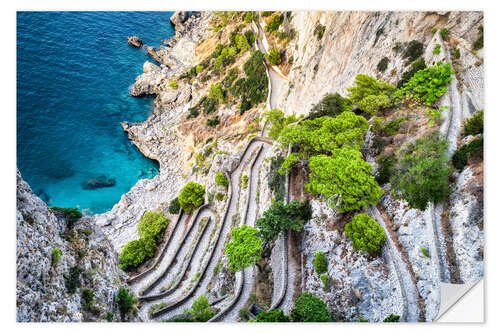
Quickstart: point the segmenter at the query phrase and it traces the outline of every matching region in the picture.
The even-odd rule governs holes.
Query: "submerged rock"
[[[137,36],[129,36],[127,39],[129,44],[133,46],[134,47],[138,48],[142,46],[143,44],[141,38]]]
[[[86,181],[81,184],[82,188],[86,190],[91,190],[106,187],[111,187],[115,185],[117,181],[113,178],[109,178],[105,175],[101,175],[101,176]]]

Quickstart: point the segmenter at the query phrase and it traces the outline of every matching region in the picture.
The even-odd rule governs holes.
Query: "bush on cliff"
[[[210,305],[206,296],[207,295],[200,295],[194,302],[191,309],[187,311],[191,316],[194,322],[206,322],[209,320],[215,315],[215,311],[211,309]]]
[[[250,322],[290,322],[290,318],[284,314],[283,310],[279,309],[272,309],[274,310],[266,311],[261,311],[257,316],[255,320],[250,320]]]
[[[426,68],[425,59],[421,58],[412,63],[409,69],[402,74],[401,79],[397,84],[397,88],[400,88],[414,76],[417,72]]]
[[[439,138],[439,132],[436,131],[430,135],[417,140],[415,143],[409,143],[400,150],[398,158],[398,163],[391,181],[395,193],[406,200],[412,208],[417,208],[421,210],[425,210],[429,202],[439,203],[444,201],[450,190],[448,184],[449,167],[447,166],[448,159],[447,155],[448,145],[447,141]]]
[[[278,49],[274,48],[270,50],[269,54],[266,55],[266,59],[268,60],[271,65],[276,66],[280,64],[281,64],[282,60],[281,55]]]
[[[261,258],[262,248],[262,241],[259,237],[259,234],[257,230],[247,225],[243,225],[240,227],[233,228],[231,232],[231,241],[226,245],[225,250],[227,257],[228,255],[229,262],[228,266],[234,273],[254,264]]]
[[[329,312],[326,305],[322,300],[315,296],[311,293],[304,293],[294,301],[294,308],[291,313],[291,317],[294,322],[331,322],[332,320],[331,314]]]
[[[274,195],[274,198],[279,201],[283,201],[285,196],[285,186],[286,176],[279,173],[279,169],[284,161],[284,158],[280,155],[271,159],[270,168],[268,175],[267,174],[268,185]]]
[[[463,170],[468,163],[469,159],[476,157],[482,157],[483,153],[483,138],[479,138],[474,140],[469,143],[462,146],[453,154],[452,159],[453,166],[460,172]]]
[[[279,234],[286,232],[290,229],[297,231],[297,232],[301,230],[304,223],[305,223],[311,218],[312,212],[309,202],[302,202],[294,201],[289,204],[285,204],[281,201],[274,201],[271,205],[263,214],[263,216],[256,221],[256,225],[259,229],[259,235],[265,243],[274,241]]]
[[[351,104],[350,100],[344,97],[337,93],[332,93],[324,95],[320,102],[319,102],[313,106],[309,114],[308,119],[313,120],[311,119],[319,118],[325,116],[331,117],[335,117],[339,115],[345,111],[351,111]]]
[[[169,219],[164,215],[163,211],[158,210],[156,211],[151,211],[145,212],[140,221],[138,225],[138,233],[141,238],[151,239],[157,242],[160,240],[163,234],[169,223]]]
[[[180,211],[180,204],[178,198],[179,197],[177,197],[170,201],[169,206],[169,213],[172,214],[178,214]]]
[[[116,302],[120,311],[122,318],[132,310],[134,303],[134,297],[132,293],[129,293],[127,289],[123,287],[120,287],[116,298]]]
[[[229,182],[227,178],[224,174],[225,173],[218,171],[215,178],[215,181],[217,185],[225,187],[227,190],[229,183]]]
[[[204,198],[205,190],[203,186],[197,183],[193,182],[188,182],[184,187],[178,197],[179,202],[181,207],[184,212],[190,213],[196,208],[204,204]]]
[[[309,181],[306,185],[306,189],[313,194],[324,195],[332,208],[340,212],[345,212],[359,209],[372,204],[377,204],[383,192],[372,175],[373,171],[373,166],[369,163],[363,160],[360,152],[349,147],[344,147],[335,151],[332,156],[322,155],[313,156],[309,160],[309,166],[310,170]]]
[[[278,139],[281,132],[287,125],[293,123],[297,121],[296,116],[292,115],[285,117],[283,112],[278,109],[272,109],[272,110],[264,112],[263,116],[266,120],[266,121],[270,123],[270,128],[268,134],[268,136],[274,139]]]
[[[81,217],[82,219],[82,213],[76,208],[69,208],[57,207],[53,206],[55,207],[50,207],[50,209],[57,217],[61,217],[65,219],[68,227],[72,227],[76,221],[77,222]]]
[[[382,80],[371,77],[365,74],[358,74],[355,78],[354,86],[347,89],[349,93],[349,99],[363,111],[374,115],[381,109],[392,106],[392,95],[395,90],[395,86]]]
[[[346,224],[344,229],[346,236],[352,239],[354,249],[366,251],[372,253],[380,253],[383,244],[386,240],[384,229],[366,213],[362,213],[354,216],[354,217],[350,223]]]
[[[318,251],[315,255],[315,257],[313,261],[315,269],[315,272],[320,275],[327,272],[328,268],[328,263],[327,258],[324,252],[320,251]]]
[[[484,114],[483,110],[479,110],[479,111],[475,113],[473,117],[467,120],[465,124],[464,133],[466,136],[469,135],[475,135],[482,134],[484,129]]]

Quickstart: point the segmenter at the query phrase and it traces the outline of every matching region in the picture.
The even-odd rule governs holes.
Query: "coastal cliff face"
[[[279,70],[288,75],[278,78],[269,70],[272,98],[240,115],[236,104],[221,105],[216,114],[221,123],[210,129],[203,117],[188,119],[189,109],[197,104],[216,80],[177,80],[174,88],[172,81],[200,62],[215,49],[217,43],[226,41],[235,24],[217,32],[210,28],[215,15],[211,12],[196,13],[186,18],[183,13],[175,16],[176,35],[159,47],[147,50],[156,63],[146,62],[130,91],[133,96],[155,95],[154,111],[145,122],[121,124],[129,137],[144,155],[159,162],[161,172],[152,179],[141,179],[109,212],[83,218],[81,223],[92,230],[87,246],[93,249],[101,239],[106,255],[105,271],[98,271],[96,298],[102,299],[102,312],[124,277],[117,267],[117,255],[127,242],[138,238],[137,224],[146,211],[162,209],[172,223],[177,217],[167,213],[169,202],[177,197],[185,183],[193,181],[206,185],[206,192],[213,195],[221,189],[213,182],[217,171],[231,172],[237,167],[242,150],[263,128],[262,113],[275,105],[287,115],[308,115],[311,109],[325,94],[337,92],[345,96],[356,75],[362,73],[396,84],[409,65],[395,46],[414,40],[424,43],[423,57],[428,65],[441,61],[452,62],[456,79],[438,104],[450,107],[443,111],[440,124],[432,127],[448,139],[450,156],[466,139],[460,139],[464,120],[484,108],[483,51],[472,51],[483,17],[481,12],[293,12],[289,24],[297,34],[281,50],[287,62]],[[299,167],[292,172],[290,199],[311,200],[313,218],[306,223],[302,234],[292,234],[287,246],[277,240],[270,258],[270,278],[257,287],[257,297],[270,304],[276,300],[284,279],[288,279],[287,292],[281,307],[289,314],[296,296],[308,291],[323,299],[339,320],[356,321],[361,318],[372,321],[381,321],[389,315],[399,313],[408,321],[432,321],[439,311],[439,285],[441,281],[458,283],[475,281],[483,276],[482,162],[467,167],[450,178],[453,191],[444,205],[431,205],[426,211],[410,208],[406,202],[392,195],[390,184],[383,186],[385,192],[379,204],[364,210],[385,227],[389,239],[380,256],[373,256],[354,249],[342,228],[353,216],[334,212],[322,198],[313,198],[303,189],[308,177]],[[17,320],[82,320],[79,295],[64,297],[64,280],[58,272],[67,271],[76,261],[66,243],[58,234],[66,227],[31,191],[18,175],[18,266],[18,301],[21,305]],[[256,182],[259,188],[253,215],[260,217],[273,199],[266,179],[272,157],[286,154],[275,142],[265,154]],[[216,258],[220,270],[204,286],[210,299],[216,299],[235,288],[238,280],[227,270],[227,257]],[[429,130],[425,116],[415,111],[414,119],[404,125],[412,129],[395,136],[385,150],[391,150]],[[47,273],[56,282],[48,293],[55,300],[64,298],[68,314],[48,311],[50,307],[60,306],[58,300],[38,305],[30,299],[41,300],[40,285]],[[314,257],[318,250],[324,252],[329,263],[328,280],[326,284],[314,270]],[[64,255],[57,267],[51,267],[48,241],[52,236]],[[246,198],[250,190],[243,188],[233,195],[239,197],[233,223],[246,213]],[[364,158],[378,168],[375,156],[370,152],[374,136],[369,132],[365,139]],[[41,262],[43,277],[26,274],[32,262]],[[214,202],[214,212],[219,226],[226,203]],[[26,224],[25,212],[50,223]],[[32,243],[39,251],[29,251],[25,244],[33,234],[41,235]],[[377,64],[386,55],[389,59],[387,70],[377,71]],[[433,29],[444,27],[450,31],[445,42]],[[285,247],[289,250],[286,276],[281,258]],[[141,318],[147,321],[148,304],[141,308]],[[235,62],[238,68],[250,57],[246,54]],[[318,25],[324,26],[324,33],[320,38],[315,31]],[[452,60],[451,53],[458,48],[461,56]],[[436,54],[432,51],[440,43],[442,51]],[[266,295],[265,283],[273,295]],[[85,256],[86,264],[93,261]],[[115,281],[112,287],[106,281]]]
[[[125,275],[118,267],[117,255],[107,238],[95,224],[92,218],[86,217],[80,219],[69,231],[66,219],[57,217],[40,198],[36,196],[17,171],[17,258],[16,317],[17,321],[40,321],[44,322],[63,321],[106,321],[109,312],[116,313],[115,298],[119,287],[124,285]],[[81,295],[80,288],[87,288],[94,293],[93,304],[86,304]],[[74,283],[76,290],[70,293],[67,288],[69,283]],[[60,250],[60,259],[54,259],[54,250]],[[120,318],[118,313],[114,317],[115,321]]]

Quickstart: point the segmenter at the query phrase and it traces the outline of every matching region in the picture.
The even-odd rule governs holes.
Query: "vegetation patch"
[[[470,135],[474,135],[483,134],[484,128],[484,114],[483,110],[480,110],[474,114],[474,116],[466,121],[464,129],[464,133],[466,136]]]
[[[350,99],[344,97],[337,93],[332,93],[324,95],[320,102],[319,102],[313,106],[309,114],[308,119],[312,120],[313,119],[322,117],[326,116],[331,117],[335,117],[339,115],[345,111],[351,111],[351,103]]]
[[[180,206],[185,213],[191,213],[195,209],[203,205],[204,201],[205,188],[201,185],[197,183],[191,181],[186,184],[183,188],[178,198]]]
[[[283,201],[285,196],[285,186],[286,176],[278,172],[285,159],[281,156],[271,158],[270,169],[268,175],[267,174],[268,185],[274,195],[274,198],[278,201]]]
[[[60,260],[62,256],[62,251],[58,248],[54,248],[52,251],[51,258],[51,262],[52,266],[58,265],[57,264]]]
[[[315,272],[320,275],[326,273],[328,269],[328,263],[326,255],[324,252],[318,251],[315,255],[315,257],[313,261],[315,269]]]
[[[382,109],[387,108],[392,106],[392,100],[391,96],[395,89],[395,86],[382,80],[378,80],[365,74],[358,74],[355,79],[354,86],[346,89],[349,91],[349,97],[353,104],[355,104],[363,111],[373,115],[377,114]]]
[[[229,182],[227,178],[224,174],[224,173],[220,171],[218,172],[217,173],[215,179],[216,184],[220,186],[222,186],[227,189],[229,185]]]
[[[291,317],[294,322],[331,322],[332,320],[331,314],[329,312],[325,303],[320,299],[316,297],[310,293],[304,293],[296,299],[294,303],[294,308],[291,313]]]
[[[261,258],[262,248],[262,241],[259,236],[259,232],[255,229],[247,225],[243,225],[240,227],[233,228],[231,232],[231,241],[226,245],[225,250],[227,256],[229,260],[228,267],[234,272],[240,271],[246,267],[253,265]]]
[[[366,251],[372,253],[380,253],[382,246],[386,240],[384,229],[366,213],[362,213],[354,216],[353,220],[350,223],[346,224],[344,229],[346,236],[352,239],[354,249]]]
[[[381,59],[377,65],[377,69],[379,72],[383,72],[387,69],[389,61],[389,58],[387,57],[385,57]]]
[[[403,54],[403,58],[405,58],[410,62],[412,62],[419,58],[423,53],[424,49],[423,48],[423,43],[420,42],[415,40],[412,40],[408,45],[405,50]]]
[[[177,196],[176,198],[172,199],[169,204],[169,213],[172,214],[178,214],[180,211],[180,204]]]
[[[460,172],[464,169],[468,162],[472,158],[482,158],[483,154],[483,137],[474,140],[469,143],[462,146],[453,154],[452,159],[453,166]]]

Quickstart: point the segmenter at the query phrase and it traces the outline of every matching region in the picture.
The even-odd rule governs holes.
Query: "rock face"
[[[141,47],[143,44],[141,38],[137,36],[131,36],[127,38],[129,44],[137,48]]]
[[[176,28],[177,29],[181,26],[182,26],[185,21],[187,20],[188,16],[189,16],[187,11],[177,11],[170,17],[170,21]]]
[[[42,200],[34,194],[29,186],[17,171],[17,259],[16,263],[17,269],[16,301],[17,307],[16,318],[17,322],[34,321],[105,321],[109,312],[115,312],[114,321],[118,320],[119,316],[114,300],[119,287],[125,285],[125,275],[118,267],[117,256],[108,240],[99,228],[95,226],[92,218],[84,217],[75,223],[72,230],[68,230],[65,220],[56,217]],[[82,306],[81,292],[82,288],[89,288],[94,294],[95,303],[89,311]],[[69,293],[66,286],[70,272],[76,266],[81,272],[76,280],[80,285],[73,293]],[[59,249],[62,253],[58,263],[53,262],[52,256],[55,249]],[[65,235],[66,239],[60,237]]]

